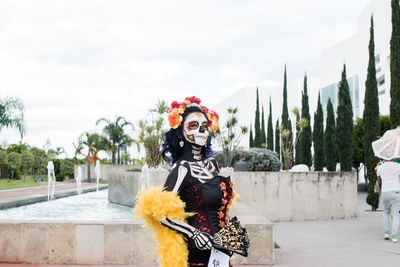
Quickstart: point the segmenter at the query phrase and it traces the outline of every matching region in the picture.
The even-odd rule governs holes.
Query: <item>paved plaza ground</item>
[[[365,203],[366,193],[358,193],[358,207],[357,218],[344,220],[316,221],[294,222],[284,222],[276,223],[275,228],[275,240],[282,248],[275,250],[275,266],[364,266],[400,266],[400,243],[394,243],[383,239],[382,220],[382,212],[381,208],[374,212],[370,211],[370,207]]]
[[[369,266],[373,267],[380,266],[400,266],[400,243],[395,243],[383,240],[382,227],[382,211],[371,212],[369,206],[365,203],[366,193],[358,193],[358,214],[357,218],[344,220],[331,220],[296,222],[280,222],[275,224],[275,240],[282,249],[275,249],[275,262],[274,266],[328,266],[360,266],[365,267]],[[0,264],[0,267],[36,266],[49,267],[67,267],[71,265],[48,265]],[[85,267],[88,265],[72,265],[75,267]],[[123,265],[108,265],[121,267]]]

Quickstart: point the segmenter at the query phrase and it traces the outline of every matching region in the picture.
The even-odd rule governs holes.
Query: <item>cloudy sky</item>
[[[345,39],[357,31],[357,18],[369,1],[365,0],[290,0],[272,1],[268,0],[228,1],[173,1],[169,0],[123,1],[70,1],[17,1],[0,0],[0,97],[9,96],[19,97],[25,103],[26,133],[23,141],[41,148],[48,137],[53,147],[63,146],[71,157],[73,153],[72,144],[82,132],[100,130],[94,123],[100,117],[114,119],[118,114],[133,122],[146,116],[147,111],[160,99],[170,101],[192,95],[199,96],[205,105],[212,107],[237,91],[248,86],[282,83],[283,67],[287,63],[289,80],[295,80],[307,73],[310,78],[318,78],[320,53],[325,49]],[[0,133],[1,143],[10,144],[19,140],[16,131],[2,129]],[[249,112],[255,112],[252,106]]]

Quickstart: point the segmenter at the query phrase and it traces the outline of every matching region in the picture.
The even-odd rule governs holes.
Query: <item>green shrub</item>
[[[125,170],[128,172],[141,172],[141,168],[134,168],[130,169]]]
[[[223,152],[221,151],[217,151],[216,153],[215,151],[213,156],[216,161],[221,164],[223,164],[224,160]]]
[[[235,163],[240,160],[244,161],[248,163],[249,171],[279,171],[281,167],[281,164],[279,159],[274,152],[267,149],[257,148],[252,148],[249,150],[235,150],[232,162],[233,167]],[[223,162],[223,156],[222,152],[216,152],[214,157],[219,163]]]
[[[74,164],[72,160],[70,159],[63,159],[60,165],[60,174],[63,178],[64,179],[68,179],[66,178],[73,179],[74,177]]]
[[[61,171],[60,169],[62,160],[60,159],[51,159],[52,162],[53,160],[54,168],[54,172],[56,179],[56,181],[63,181],[64,179],[65,178],[61,175]]]
[[[361,183],[357,185],[357,191],[360,192],[367,192],[368,187],[368,183]]]
[[[72,158],[72,162],[76,165],[83,164],[87,164],[87,161],[84,159],[78,159],[77,157],[73,157],[75,158]]]

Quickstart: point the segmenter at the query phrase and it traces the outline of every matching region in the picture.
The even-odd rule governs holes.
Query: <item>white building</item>
[[[260,113],[263,104],[264,108],[265,122],[265,127],[267,127],[269,112],[269,100],[271,96],[272,110],[272,124],[275,131],[275,128],[277,119],[281,120],[283,96],[283,85],[281,82],[263,81],[258,84],[250,85],[241,89],[224,99],[212,108],[220,115],[220,127],[224,126],[227,118],[227,107],[238,107],[237,117],[240,125],[248,126],[252,125],[254,135],[254,125],[256,105],[256,88],[259,88]],[[303,87],[304,77],[298,77],[292,78],[290,75],[290,68],[288,74],[288,82],[287,86],[288,94],[288,105],[289,117],[291,120],[293,130],[295,127],[295,118],[292,111],[297,106],[301,111],[301,99]],[[320,82],[319,78],[308,76],[307,79],[311,120],[313,121],[313,115],[317,105],[318,95],[318,91],[317,89]],[[249,147],[249,133],[242,138],[240,146],[245,147]],[[282,71],[282,83],[283,81],[283,69]]]
[[[347,77],[350,89],[353,107],[354,118],[358,117],[362,117],[364,106],[365,84],[367,72],[369,56],[368,47],[370,35],[370,20],[372,14],[374,19],[375,51],[375,55],[377,76],[380,114],[385,115],[389,115],[390,99],[390,42],[392,26],[391,25],[391,1],[372,0],[358,18],[358,32],[349,38],[322,52],[320,66],[320,87],[321,99],[325,111],[328,98],[331,98],[335,111],[338,103],[338,85],[340,81],[344,62],[346,65]],[[324,112],[325,117],[327,112]]]

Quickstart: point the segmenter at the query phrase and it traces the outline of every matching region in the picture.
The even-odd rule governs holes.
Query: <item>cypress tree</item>
[[[284,78],[283,95],[282,114],[282,120],[281,124],[283,127],[283,129],[285,129],[289,130],[289,117],[287,101],[287,81],[286,66],[285,64],[284,73]],[[282,142],[281,152],[282,150],[282,152],[287,150],[290,149],[288,142],[288,140],[292,140],[291,128],[290,130],[290,136]],[[287,165],[288,164],[284,162],[288,162],[290,160],[284,158],[284,153],[282,153],[282,157],[283,169],[285,169]]]
[[[280,129],[279,120],[278,118],[276,122],[275,135],[275,151],[279,159],[280,159],[280,141],[281,143],[280,136],[280,132],[279,127]]]
[[[255,130],[254,141],[253,143],[254,147],[261,147],[261,134],[260,119],[259,100],[259,93],[258,88],[257,86],[256,93],[256,102],[255,121]]]
[[[261,126],[262,124],[261,129],[261,147],[265,147],[266,145],[266,137],[265,120],[264,111],[264,107],[262,104],[262,121]]]
[[[304,164],[308,166],[309,167],[311,167],[312,163],[311,152],[311,132],[309,106],[307,87],[307,77],[305,74],[304,81],[304,88],[302,96],[302,104],[301,117],[302,119],[306,119],[308,121],[308,125],[303,129],[300,135],[299,142],[300,164]]]
[[[299,141],[298,139],[295,145],[295,165],[296,165],[300,164],[300,154],[299,145]],[[300,134],[300,130],[301,130],[300,126],[298,124],[300,120],[300,115],[298,111],[296,114],[296,137]]]
[[[272,106],[271,99],[270,97],[269,110],[268,124],[267,129],[268,129],[267,138],[267,149],[271,150],[272,151],[274,150],[273,135],[274,135],[273,131],[272,118]]]
[[[288,112],[287,95],[287,77],[286,70],[286,66],[285,64],[284,73],[284,78],[283,95],[282,113],[282,121],[281,123],[285,129],[288,129],[288,120],[289,116]]]
[[[337,158],[336,156],[335,135],[335,120],[333,106],[331,101],[329,97],[327,107],[326,129],[325,130],[324,139],[325,157],[326,167],[328,171],[335,171],[336,169]]]
[[[391,75],[390,80],[391,81],[390,88],[390,96],[391,100],[390,105],[390,111],[391,127],[395,128],[400,125],[400,9],[398,0],[391,0],[392,14],[392,33],[390,43],[390,71]]]
[[[253,134],[252,126],[250,123],[250,133],[249,142],[249,146],[250,148],[254,147],[254,143]]]
[[[346,76],[346,67],[344,63],[341,81],[339,85],[338,99],[337,118],[336,139],[337,143],[339,162],[341,167],[341,171],[352,171],[353,147],[353,116],[352,105],[350,96],[349,87]]]
[[[377,210],[379,203],[379,194],[374,192],[374,187],[377,177],[374,169],[379,161],[379,160],[374,154],[371,143],[376,140],[380,133],[379,110],[378,89],[376,75],[374,40],[374,28],[373,17],[371,16],[370,36],[369,47],[369,60],[367,77],[365,85],[366,87],[364,101],[363,123],[364,127],[364,140],[363,144],[364,148],[364,162],[367,168],[367,175],[369,184],[368,187],[368,195],[366,200],[369,205],[371,205],[373,210]]]
[[[288,166],[287,164],[286,169],[288,169],[292,168],[294,160],[294,147],[293,143],[292,124],[290,119],[289,117],[288,124],[288,129],[290,133],[289,137],[288,138],[287,148],[288,148],[290,153],[288,161]]]
[[[317,171],[322,171],[325,163],[324,142],[324,135],[323,116],[323,112],[322,105],[320,99],[320,94],[318,94],[318,99],[317,110],[314,114],[313,140],[314,144],[314,170]]]

